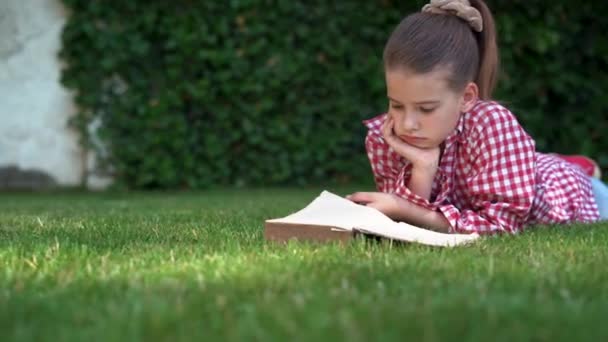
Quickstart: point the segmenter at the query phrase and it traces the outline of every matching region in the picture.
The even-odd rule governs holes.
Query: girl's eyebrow
[[[433,104],[438,104],[441,102],[438,100],[424,100],[426,101],[421,101],[413,103],[416,105]],[[389,96],[387,96],[389,100],[390,100],[396,103],[401,104],[401,102],[392,98]]]
[[[424,101],[414,103],[417,105],[432,104],[438,104],[441,102],[438,100],[428,100]]]
[[[400,102],[394,99],[389,96],[386,97],[390,100],[390,101],[395,102],[400,104]]]

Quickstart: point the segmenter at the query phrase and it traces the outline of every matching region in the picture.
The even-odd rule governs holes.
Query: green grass
[[[358,241],[345,246],[304,244],[272,245],[263,242],[263,220],[288,214],[312,200],[321,189],[216,190],[199,193],[104,194],[54,193],[38,194],[0,194],[0,337],[1,341],[24,340],[201,340],[311,340],[315,338],[356,341],[381,340],[435,341],[442,340],[516,341],[525,340],[601,341],[608,338],[608,224],[539,229],[517,236],[485,239],[471,246],[448,249]],[[329,189],[343,195],[348,190]]]

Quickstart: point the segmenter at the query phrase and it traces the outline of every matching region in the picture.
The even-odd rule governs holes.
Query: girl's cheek
[[[399,117],[398,112],[397,114],[393,108],[390,112],[389,110],[389,115],[387,116],[392,119],[393,123],[397,122]]]

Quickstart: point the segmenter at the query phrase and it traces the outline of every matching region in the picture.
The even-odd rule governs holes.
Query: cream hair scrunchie
[[[422,12],[425,12],[441,14],[453,14],[466,21],[474,31],[481,32],[483,29],[483,22],[481,14],[477,9],[471,6],[469,0],[431,0],[429,4],[426,5],[422,8]]]

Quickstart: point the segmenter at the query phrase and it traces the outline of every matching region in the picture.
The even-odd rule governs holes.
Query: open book
[[[452,234],[440,233],[418,227],[402,222],[396,222],[377,210],[373,208],[358,204],[327,191],[323,191],[320,195],[304,208],[292,214],[282,218],[265,220],[265,236],[267,240],[283,242],[291,239],[317,241],[348,240],[357,234],[369,235],[401,241],[419,243],[434,246],[455,246],[471,242],[479,238],[479,234]]]

